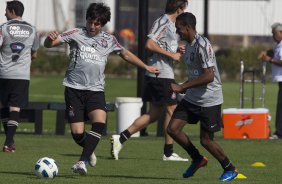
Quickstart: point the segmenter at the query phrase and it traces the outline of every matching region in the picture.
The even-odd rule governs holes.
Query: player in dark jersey
[[[105,126],[106,116],[106,106],[104,92],[104,71],[108,55],[113,52],[117,53],[117,54],[128,62],[153,73],[159,73],[159,71],[156,67],[148,66],[145,64],[137,57],[119,44],[114,36],[106,32],[102,31],[102,27],[110,20],[111,15],[109,7],[102,3],[93,3],[89,5],[86,14],[86,27],[82,28],[75,28],[60,34],[56,32],[51,32],[44,42],[45,47],[53,47],[61,44],[62,43],[67,43],[70,48],[70,63],[65,75],[63,83],[65,87],[65,95],[66,107],[72,135],[75,142],[84,148],[79,160],[72,168],[74,172],[83,175],[87,174],[86,164],[88,163],[93,167],[95,164],[95,158],[94,151],[101,137],[101,135]],[[92,124],[91,130],[87,133],[85,131],[84,123],[86,119],[89,119]]]
[[[135,120],[130,127],[125,130],[118,135],[113,135],[111,139],[112,155],[114,159],[118,160],[118,156],[125,142],[134,134],[151,123],[156,122],[165,110],[165,116],[163,125],[165,132],[165,136],[164,153],[162,157],[163,161],[188,161],[188,159],[181,157],[173,151],[173,140],[166,132],[167,127],[172,114],[176,106],[177,102],[176,96],[170,91],[170,84],[175,82],[174,75],[173,66],[175,62],[180,60],[181,54],[178,50],[179,46],[178,42],[179,38],[178,34],[176,33],[175,22],[177,16],[183,13],[188,4],[187,0],[167,0],[165,13],[155,21],[148,35],[148,39],[146,45],[147,49],[153,54],[149,57],[148,65],[160,68],[160,74],[157,76],[151,73],[146,72],[145,83],[145,87],[143,101],[150,102],[150,106],[149,111]]]
[[[15,146],[14,137],[18,125],[21,108],[25,107],[28,103],[28,97],[30,74],[30,70],[31,60],[36,57],[36,51],[39,46],[39,41],[36,32],[36,28],[28,23],[22,20],[22,16],[24,11],[24,5],[19,1],[8,1],[7,3],[5,15],[8,21],[0,26],[0,99],[1,117],[6,137],[3,149],[4,152],[15,152]]]
[[[168,127],[168,132],[175,141],[181,145],[192,158],[192,162],[188,169],[183,173],[183,177],[186,178],[193,176],[196,170],[208,164],[208,159],[200,154],[198,149],[192,143],[187,134],[184,133],[182,129],[187,123],[191,124],[195,124],[200,120],[200,138],[201,144],[210,154],[216,158],[221,165],[224,171],[220,178],[221,181],[229,181],[237,177],[238,171],[225,154],[223,150],[214,140],[214,132],[220,131],[222,126],[221,117],[221,104],[223,103],[222,86],[214,52],[212,48],[211,44],[207,38],[203,37],[196,32],[196,17],[191,13],[186,12],[177,17],[176,22],[177,31],[181,38],[187,42],[184,56],[184,60],[187,66],[187,70],[188,80],[180,85],[176,84],[172,84],[171,87],[174,92],[185,92],[185,96],[175,109]]]

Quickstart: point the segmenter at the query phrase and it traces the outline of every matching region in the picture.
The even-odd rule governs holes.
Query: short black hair
[[[15,14],[18,16],[22,17],[22,16],[24,12],[24,5],[19,1],[16,0],[12,1],[8,1],[6,2],[7,4],[6,8],[11,12],[14,10]]]
[[[176,24],[186,26],[188,25],[191,26],[195,31],[196,27],[196,18],[192,13],[188,12],[185,12],[183,13],[178,16],[177,16],[176,20]]]
[[[99,21],[103,27],[111,18],[111,15],[110,8],[103,3],[91,3],[87,9],[86,15],[86,19],[91,19]]]
[[[165,11],[166,14],[171,14],[176,12],[178,8],[184,9],[188,4],[188,1],[186,0],[167,0]]]

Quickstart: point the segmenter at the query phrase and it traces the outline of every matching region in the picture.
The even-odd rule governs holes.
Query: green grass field
[[[163,138],[155,136],[155,124],[149,126],[149,137],[133,138],[126,143],[120,154],[120,160],[116,161],[111,159],[110,152],[109,136],[115,132],[115,113],[109,113],[108,130],[108,136],[103,137],[96,151],[98,158],[97,166],[93,168],[88,167],[88,175],[84,177],[73,174],[70,168],[77,160],[81,152],[81,148],[74,143],[69,133],[64,136],[58,136],[54,135],[55,123],[55,113],[47,110],[44,114],[44,135],[33,135],[28,132],[32,132],[33,124],[27,123],[23,123],[19,126],[20,131],[16,136],[17,149],[15,153],[11,154],[0,152],[0,184],[12,183],[17,184],[53,183],[60,184],[71,183],[128,184],[159,184],[174,183],[207,184],[222,183],[217,179],[223,171],[217,161],[199,145],[199,129],[198,125],[186,126],[185,131],[189,133],[191,139],[204,155],[209,158],[208,166],[200,170],[196,173],[194,177],[187,179],[182,179],[182,173],[191,162],[165,162],[161,160],[163,147]],[[245,139],[238,140],[232,139],[223,139],[221,133],[217,133],[216,138],[218,142],[223,148],[232,161],[239,169],[241,174],[245,175],[247,179],[236,179],[231,183],[260,184],[270,183],[277,184],[281,183],[280,178],[280,169],[282,165],[281,153],[282,147],[281,141],[277,141]],[[30,101],[63,102],[63,96],[62,77],[35,77],[31,79]],[[106,91],[107,101],[114,102],[116,96],[136,96],[136,80],[109,79],[107,82]],[[44,156],[52,157],[59,163],[59,174],[55,179],[51,180],[37,179],[34,174],[34,165],[37,160]],[[233,82],[224,82],[223,86],[224,98],[225,102],[222,108],[239,107],[239,83]],[[273,130],[274,125],[277,88],[276,84],[269,83],[266,87],[266,107],[269,108],[272,119],[270,125]],[[186,156],[186,154],[179,146],[175,144],[175,151],[182,156]],[[253,167],[252,164],[256,162],[261,162],[265,164],[265,167]],[[4,136],[2,132],[0,134],[0,142],[3,142]]]

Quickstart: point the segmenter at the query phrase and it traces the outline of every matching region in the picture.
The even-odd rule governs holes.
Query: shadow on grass
[[[0,171],[0,174],[4,174],[17,175],[21,175],[26,176],[31,179],[41,179],[39,178],[34,174],[36,173],[30,172],[23,172],[7,171]],[[71,178],[75,179],[79,178],[77,176],[79,175],[75,175],[71,174],[73,175],[59,175],[55,177],[58,178]]]
[[[184,180],[181,178],[176,178],[160,177],[144,176],[140,176],[124,175],[99,175],[97,176],[96,174],[96,177],[109,178],[113,178],[128,179],[141,179],[145,180],[149,179],[150,180],[167,180],[165,181],[170,180],[174,181],[177,180]]]

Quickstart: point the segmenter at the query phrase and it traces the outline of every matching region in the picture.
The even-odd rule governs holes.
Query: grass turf
[[[110,158],[110,150],[109,137],[103,137],[96,151],[98,158],[98,165],[94,168],[88,167],[88,174],[85,178],[73,174],[70,168],[78,159],[82,149],[74,143],[69,133],[64,136],[54,136],[55,122],[55,113],[47,110],[44,114],[44,134],[40,135],[24,134],[18,133],[16,137],[17,148],[16,153],[10,154],[0,152],[0,183],[26,183],[30,184],[37,183],[100,183],[118,183],[137,183],[163,183],[202,183],[221,183],[218,179],[222,171],[220,166],[217,161],[200,146],[198,138],[199,132],[199,125],[187,126],[185,130],[203,154],[209,157],[209,163],[207,167],[200,170],[196,173],[194,177],[187,179],[182,179],[182,173],[187,167],[190,162],[164,162],[161,160],[163,147],[163,138],[154,136],[156,125],[150,125],[149,130],[150,136],[143,138],[133,138],[125,144],[125,146],[120,155],[120,161],[115,161]],[[234,180],[233,183],[261,184],[270,183],[280,183],[280,169],[282,164],[280,154],[282,148],[281,141],[257,140],[244,140],[222,139],[219,132],[216,137],[218,142],[223,148],[232,161],[247,178]],[[31,80],[30,101],[63,102],[63,96],[62,77],[36,77]],[[116,96],[136,96],[136,84],[135,80],[110,79],[107,82],[106,91],[107,101],[114,102]],[[59,164],[59,176],[53,180],[47,180],[37,179],[34,174],[34,165],[37,160],[44,156],[53,157]],[[239,84],[235,82],[223,82],[224,100],[223,108],[235,107],[239,107]],[[277,84],[268,83],[266,87],[267,92],[266,97],[266,107],[269,108],[272,119],[269,126],[274,127]],[[115,113],[109,113],[109,122],[108,129],[109,135],[115,132]],[[32,132],[33,124],[22,123],[19,128],[25,132]],[[182,156],[186,156],[186,153],[175,143],[175,151]],[[251,165],[256,162],[263,162],[267,167],[252,167]],[[4,140],[4,135],[0,132],[0,142]]]

